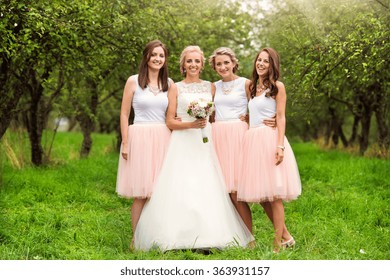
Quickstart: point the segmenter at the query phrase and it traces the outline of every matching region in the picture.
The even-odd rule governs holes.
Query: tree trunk
[[[369,105],[364,104],[364,108],[362,113],[361,124],[361,134],[359,138],[359,145],[360,155],[364,155],[364,154],[368,147],[369,143],[369,136],[372,113],[371,109]]]
[[[21,86],[16,86],[11,89],[10,80],[10,69],[9,58],[3,57],[1,62],[0,69],[0,139],[2,138],[9,126],[11,122],[12,118],[14,114],[14,110],[17,106],[18,103],[24,92]]]
[[[332,125],[332,120],[328,120],[330,121],[327,121],[326,125],[326,129],[324,137],[325,137],[324,142],[325,140],[325,145],[327,146],[329,145],[330,137],[331,139]]]
[[[58,88],[53,93],[48,100],[45,100],[44,95],[44,88],[41,81],[45,81],[49,78],[51,69],[49,66],[38,79],[38,73],[33,69],[29,69],[29,75],[25,79],[31,82],[28,85],[31,98],[30,107],[27,113],[26,112],[25,123],[28,131],[31,147],[31,160],[34,165],[38,166],[42,165],[44,152],[41,141],[44,128],[46,127],[48,116],[51,111],[54,100],[58,95],[63,85],[62,75],[59,76]]]
[[[25,122],[27,129],[31,146],[31,160],[34,165],[38,166],[42,165],[43,154],[43,150],[41,142],[43,129],[42,122],[40,116],[40,110],[39,110],[41,98],[43,93],[43,88],[41,84],[36,87],[30,87],[31,104],[29,109],[25,116]]]
[[[80,152],[80,157],[83,158],[89,157],[88,156],[92,147],[93,142],[92,141],[91,134],[94,130],[95,124],[95,118],[97,110],[98,102],[98,85],[92,80],[88,80],[87,82],[91,89],[91,97],[89,105],[89,112],[85,112],[84,110],[80,110],[80,114],[76,117],[80,124],[81,129],[83,134],[83,139],[82,146]]]
[[[343,144],[344,148],[348,147],[348,140],[347,140],[345,135],[342,129],[342,125],[340,122],[337,129],[338,133],[338,134]]]
[[[355,115],[354,118],[354,120],[352,128],[352,133],[350,138],[348,142],[349,145],[353,145],[355,142],[357,138],[358,132],[358,128],[360,121],[360,116]]]
[[[384,90],[381,85],[381,82],[377,87],[376,100],[374,108],[377,123],[378,133],[378,143],[381,150],[384,151],[388,150],[390,145],[390,133],[387,120],[388,120],[388,116],[386,117],[386,112],[389,112],[389,106],[385,96]],[[389,115],[389,113],[387,113],[387,115]]]
[[[382,111],[379,111],[379,110],[375,112],[376,120],[377,120],[378,134],[378,143],[381,149],[388,150],[390,146],[390,136],[389,129],[383,116]]]
[[[92,142],[91,134],[93,130],[92,128],[93,127],[85,124],[89,123],[89,121],[85,121],[81,127],[83,136],[83,140],[82,145],[80,152],[80,157],[83,158],[87,158],[91,150],[93,141]]]
[[[4,135],[10,124],[14,115],[14,110],[19,102],[24,92],[21,90],[17,90],[12,93],[7,94],[11,96],[6,96],[5,92],[1,94],[0,99],[1,108],[0,113],[0,139],[1,139],[3,135]]]

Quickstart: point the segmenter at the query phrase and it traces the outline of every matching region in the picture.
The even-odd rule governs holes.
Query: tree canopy
[[[54,0],[49,2],[40,0],[5,0],[0,3],[0,139],[14,119],[28,130],[32,151],[31,156],[33,164],[39,165],[43,163],[45,154],[41,145],[42,131],[48,127],[48,121],[55,117],[67,117],[77,123],[84,136],[80,156],[87,156],[92,145],[91,131],[111,132],[119,129],[119,113],[122,90],[127,77],[136,73],[144,45],[150,40],[159,39],[165,43],[169,50],[169,64],[170,76],[175,82],[181,79],[179,68],[179,55],[186,45],[198,45],[203,49],[206,59],[219,46],[230,46],[238,55],[242,75],[248,77],[256,54],[263,46],[271,46],[281,54],[283,78],[287,87],[288,101],[288,133],[309,140],[321,137],[337,145],[340,139],[344,146],[359,144],[361,155],[366,151],[371,141],[378,143],[380,152],[388,151],[390,141],[389,116],[389,1],[329,0],[222,1],[218,0],[169,0],[165,1],[149,0]],[[207,64],[201,78],[214,81],[219,78]]]

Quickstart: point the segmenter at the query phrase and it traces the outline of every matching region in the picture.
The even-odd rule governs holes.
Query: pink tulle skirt
[[[301,193],[301,183],[298,169],[294,154],[286,137],[284,139],[285,149],[283,162],[277,166],[275,164],[275,156],[277,148],[277,130],[266,126],[262,126],[254,128],[250,128],[246,133],[244,137],[242,167],[239,178],[238,200],[249,202],[256,202],[273,201],[277,199],[288,201],[296,199]]]
[[[126,161],[122,156],[122,146],[120,151],[117,178],[116,190],[119,195],[128,198],[134,197],[141,198],[148,198],[152,194],[155,181],[160,171],[169,142],[171,132],[164,123],[154,123],[152,124],[134,124],[129,126],[128,133],[128,139],[129,145],[128,158]]]
[[[248,125],[246,122],[239,120],[235,120],[231,121],[219,121],[212,123],[212,132],[215,149],[219,160],[227,189],[228,193],[237,192],[239,172],[241,168],[242,150],[243,139],[246,131],[248,130]]]

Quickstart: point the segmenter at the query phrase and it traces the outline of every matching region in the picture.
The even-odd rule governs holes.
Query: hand
[[[193,128],[202,128],[206,127],[207,121],[206,119],[198,119],[194,121],[193,124]]]
[[[247,113],[246,115],[242,115],[239,117],[241,121],[243,121],[249,123],[249,116]]]
[[[278,165],[283,161],[284,157],[284,150],[278,147],[276,153],[276,165]]]
[[[271,119],[266,119],[262,122],[267,126],[274,128],[277,126],[276,119],[277,118],[273,118]]]
[[[128,158],[128,144],[126,143],[127,144],[122,144],[122,151],[121,156],[122,154],[123,159],[127,160]]]

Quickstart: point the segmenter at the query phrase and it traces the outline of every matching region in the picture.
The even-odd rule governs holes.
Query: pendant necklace
[[[263,93],[267,88],[267,87],[263,85],[261,87],[260,84],[257,85],[256,93],[259,94]]]
[[[158,87],[154,87],[149,84],[148,87],[151,92],[156,95],[157,94],[163,91]]]
[[[226,88],[225,88],[223,80],[222,81],[222,86],[221,88],[224,94],[226,95],[228,94],[233,90],[235,82],[235,80],[234,78],[232,85],[230,87]],[[229,82],[231,82],[230,80]]]

